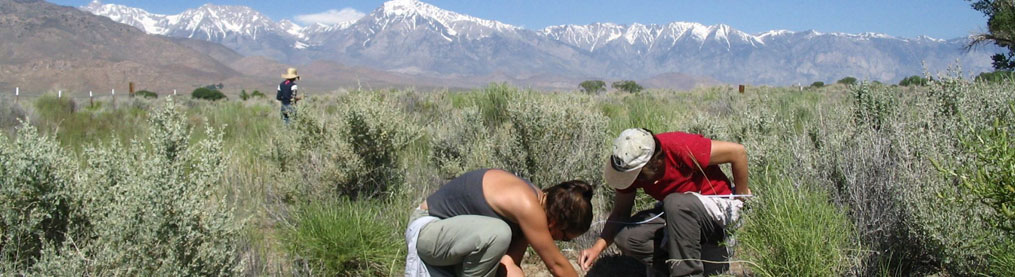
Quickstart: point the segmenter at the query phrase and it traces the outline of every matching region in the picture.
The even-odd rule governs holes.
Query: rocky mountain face
[[[275,22],[259,12],[244,6],[226,6],[207,4],[195,9],[191,9],[175,15],[165,15],[150,13],[142,9],[112,4],[102,4],[96,0],[80,9],[98,15],[105,16],[115,21],[135,27],[149,34],[181,38],[199,39],[219,43],[247,56],[265,56],[284,61],[290,60],[290,55],[299,50],[299,41],[305,34],[304,29],[289,21]]]
[[[134,82],[138,89],[158,90],[226,82],[238,78],[239,74],[227,66],[201,53],[178,44],[165,37],[149,35],[138,29],[68,7],[59,6],[38,0],[0,0],[0,38],[0,81],[0,89],[7,90],[17,86],[26,91],[64,90],[68,92],[78,90],[104,90],[107,94],[111,88],[123,92],[127,91],[129,82]]]
[[[957,62],[962,68],[977,72],[990,70],[989,51],[964,52],[965,39],[940,40],[927,37],[912,39],[897,38],[881,34],[867,33],[863,34],[823,33],[813,31],[795,32],[782,30],[753,35],[742,32],[725,25],[707,26],[695,23],[676,22],[665,25],[626,25],[604,24],[555,26],[542,29],[542,34],[587,51],[594,59],[610,61],[611,69],[604,75],[617,78],[633,76],[644,78],[639,72],[654,74],[676,72],[709,77],[725,82],[785,85],[798,83],[807,84],[814,81],[835,81],[847,75],[870,80],[895,81],[908,76],[923,74],[925,67],[932,72],[940,71]]]
[[[597,23],[588,25],[564,25],[531,30],[448,11],[416,0],[391,0],[357,21],[336,25],[299,26],[287,20],[274,21],[247,7],[206,5],[175,15],[157,15],[135,8],[94,2],[82,9],[138,28],[152,34],[201,39],[222,44],[246,56],[266,56],[283,63],[302,64],[322,60],[392,72],[432,78],[530,82],[538,79],[541,85],[562,84],[591,78],[645,80],[675,75],[729,83],[785,85],[818,81],[832,82],[846,76],[893,83],[906,76],[944,71],[949,65],[957,65],[967,72],[989,71],[992,49],[962,50],[967,39],[898,38],[880,34],[856,34],[780,31],[749,34],[722,24],[709,26],[696,23],[680,22],[658,25]]]

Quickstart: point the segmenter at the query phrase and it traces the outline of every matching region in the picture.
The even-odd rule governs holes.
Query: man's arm
[[[735,194],[740,195],[751,195],[748,183],[748,160],[746,150],[744,146],[740,144],[729,142],[713,140],[711,146],[711,155],[709,165],[716,165],[726,163],[730,163],[732,168],[735,187]]]
[[[628,192],[621,192],[617,191],[615,195],[614,200],[614,206],[608,219],[605,224],[599,239],[590,247],[582,251],[578,261],[583,270],[589,270],[598,258],[601,252],[613,243],[616,235],[622,225],[618,223],[629,219],[635,201],[636,191]]]

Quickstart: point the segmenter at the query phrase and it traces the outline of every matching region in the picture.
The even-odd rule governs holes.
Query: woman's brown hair
[[[545,210],[549,221],[554,223],[567,234],[584,234],[590,227],[593,216],[591,200],[593,195],[593,190],[592,186],[585,182],[580,180],[573,180],[558,184],[552,187],[542,190],[546,196],[545,205]]]

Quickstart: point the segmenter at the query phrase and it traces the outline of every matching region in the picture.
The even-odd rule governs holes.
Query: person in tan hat
[[[615,242],[623,254],[637,258],[646,263],[649,275],[696,276],[719,273],[729,267],[716,263],[703,264],[702,260],[721,261],[729,258],[726,249],[717,245],[725,240],[725,228],[735,224],[743,199],[751,194],[748,184],[748,160],[744,146],[736,143],[711,140],[700,135],[678,132],[655,134],[644,128],[625,129],[613,142],[613,150],[604,169],[605,182],[616,190],[613,209],[597,242],[580,253],[579,263],[586,271],[590,268],[604,249]],[[639,188],[660,202],[655,208],[630,215]],[[719,164],[731,164],[734,183],[723,173]]]
[[[297,72],[296,68],[289,68],[281,75],[284,80],[280,83],[277,90],[276,99],[281,102],[281,116],[284,122],[288,125],[290,117],[294,115],[296,111],[294,105],[302,98],[297,94],[298,87],[295,81],[301,79]]]

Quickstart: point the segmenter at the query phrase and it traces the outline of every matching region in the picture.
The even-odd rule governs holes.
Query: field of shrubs
[[[745,93],[723,86],[685,91],[645,91],[634,93],[535,92],[498,84],[467,92],[367,91],[314,95],[299,103],[296,119],[283,126],[276,103],[262,97],[218,102],[168,97],[89,105],[47,95],[30,101],[0,103],[0,275],[78,276],[83,275],[248,275],[401,276],[405,252],[403,234],[410,210],[442,183],[473,168],[492,167],[509,170],[543,187],[565,180],[582,179],[599,186],[610,141],[624,128],[642,127],[657,131],[679,130],[743,144],[748,149],[752,191],[758,196],[751,199],[733,243],[735,275],[768,276],[950,276],[1015,276],[1015,137],[1015,81],[980,82],[948,76],[931,79],[925,86],[890,86],[869,82],[806,88],[749,87]],[[609,263],[607,258],[588,275],[638,274],[642,267]],[[606,218],[613,192],[600,185],[594,198],[596,222]],[[572,258],[591,242],[602,225],[574,241],[559,244]],[[530,273],[541,273],[542,264],[535,258],[524,260]],[[644,195],[637,205],[653,205]]]

